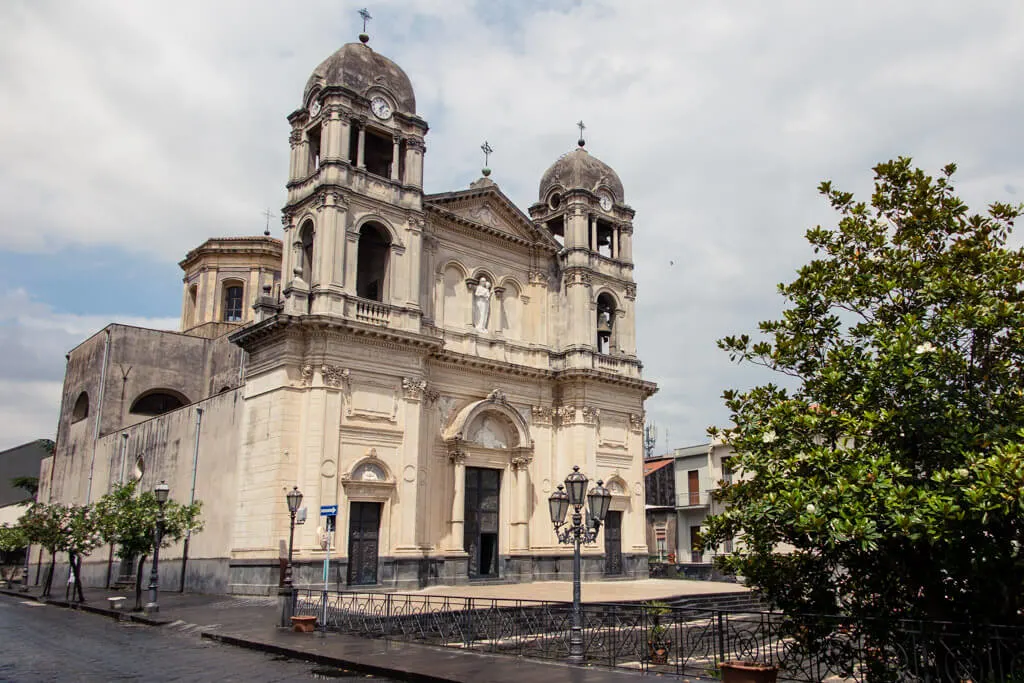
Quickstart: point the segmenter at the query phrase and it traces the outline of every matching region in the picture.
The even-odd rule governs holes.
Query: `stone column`
[[[566,225],[565,246],[568,248],[587,248],[589,227],[587,214],[585,214],[579,205],[574,205],[567,210],[566,215]]]
[[[632,235],[633,231],[632,226],[627,225],[620,228],[620,259],[625,262],[632,263]]]
[[[517,494],[515,502],[513,524],[516,530],[513,540],[514,546],[518,549],[525,550],[529,549],[529,519],[531,494],[528,468],[530,461],[528,457],[518,456],[512,459],[512,465],[515,473]]]
[[[357,162],[357,168],[365,168],[365,124],[361,121],[360,121],[358,133]]]
[[[404,183],[418,188],[422,188],[422,158],[425,151],[425,146],[422,140],[415,138],[407,140],[406,159],[406,176]]]
[[[338,114],[340,123],[339,128],[340,133],[339,148],[339,158],[345,161],[350,161],[349,156],[351,129],[351,118],[350,114],[344,111],[339,111]]]
[[[356,291],[356,276],[358,252],[359,231],[354,230],[346,230],[346,246],[345,261],[344,284],[345,289],[348,294],[355,295]]]
[[[615,225],[613,232],[612,241],[612,259],[619,259],[619,251],[620,229],[618,225]]]
[[[588,216],[590,227],[590,249],[596,253],[598,250],[598,240],[597,221],[596,216],[592,215]]]
[[[411,216],[408,220],[409,227],[408,254],[410,265],[410,278],[408,298],[408,305],[420,309],[421,269],[423,246],[423,221],[417,216]]]
[[[304,169],[300,166],[301,158],[302,130],[297,128],[292,130],[289,136],[290,152],[290,164],[289,181],[295,181],[300,179],[305,176]]]
[[[449,457],[453,465],[453,471],[454,481],[451,526],[451,535],[449,541],[449,550],[464,552],[464,525],[465,491],[465,452],[457,448],[449,452]]]
[[[322,146],[321,153],[322,160],[341,160],[344,148],[342,145],[342,130],[346,125],[341,116],[340,110],[336,107],[332,107],[327,114],[324,122],[324,126],[327,132],[327,138],[326,145]]]
[[[390,179],[394,181],[399,181],[400,179],[399,173],[400,163],[400,147],[401,137],[396,135],[393,138],[393,152]]]

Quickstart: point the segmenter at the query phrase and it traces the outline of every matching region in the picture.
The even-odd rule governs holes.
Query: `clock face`
[[[321,105],[318,100],[314,100],[309,107],[309,112],[311,116],[315,117],[320,113],[321,109]]]
[[[389,119],[393,113],[390,104],[383,98],[378,96],[373,98],[371,101],[371,110],[374,115],[380,119],[385,120]]]
[[[600,205],[602,209],[606,211],[610,211],[612,207],[612,199],[606,195],[602,195],[600,199]]]

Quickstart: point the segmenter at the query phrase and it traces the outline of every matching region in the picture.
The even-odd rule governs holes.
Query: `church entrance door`
[[[464,548],[469,556],[469,569],[468,573],[470,578],[498,578],[499,526],[499,503],[501,470],[468,467],[465,476],[465,505]]]
[[[604,526],[605,552],[605,574],[610,575],[617,575],[622,573],[623,569],[621,543],[621,533],[622,513],[618,511],[609,511],[606,515]]]
[[[350,507],[349,541],[348,548],[348,573],[347,580],[349,585],[373,585],[378,583],[378,550],[381,504],[369,502],[351,502]]]

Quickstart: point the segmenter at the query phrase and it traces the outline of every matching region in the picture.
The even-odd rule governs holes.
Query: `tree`
[[[122,560],[131,561],[138,559],[136,582],[136,609],[142,609],[142,582],[145,559],[154,550],[159,506],[153,491],[144,491],[136,495],[137,482],[130,482],[116,487],[110,493],[102,497],[96,504],[101,522],[101,530],[104,541],[116,546],[115,554]],[[183,505],[168,499],[164,506],[164,516],[161,549],[182,539],[189,529],[195,532],[202,530],[201,511],[201,501],[188,505]]]
[[[718,343],[734,360],[757,363],[791,378],[795,390],[772,384],[723,393],[735,426],[710,432],[733,446],[741,479],[715,492],[729,507],[709,521],[703,542],[710,547],[738,535],[739,551],[718,560],[723,567],[742,574],[774,606],[787,612],[1020,624],[1024,582],[1024,252],[1006,245],[1020,208],[994,202],[984,214],[972,214],[953,191],[954,164],[934,179],[903,158],[878,165],[870,205],[824,182],[819,189],[840,216],[835,228],[814,227],[805,234],[816,254],[791,283],[778,286],[788,305],[781,319],[760,323],[761,341],[745,335],[727,337]]]
[[[34,499],[38,491],[39,485],[38,477],[24,476],[10,478],[10,485],[14,488],[19,488],[23,490],[27,493]]]
[[[24,550],[27,554],[28,540],[23,528],[19,526],[12,526],[5,524],[0,525],[0,558],[5,553],[12,553]],[[8,581],[15,575],[14,573],[4,574],[3,566],[0,566],[0,581]],[[8,572],[17,571],[9,568]],[[0,565],[4,564],[0,561]]]
[[[45,597],[50,594],[57,552],[66,552],[69,557],[69,564],[74,577],[74,588],[79,600],[85,601],[80,580],[81,558],[100,544],[101,538],[98,529],[98,519],[91,505],[84,506],[38,503],[33,504],[19,520],[19,525],[23,530],[30,543],[42,546],[50,555],[50,564],[42,593]]]

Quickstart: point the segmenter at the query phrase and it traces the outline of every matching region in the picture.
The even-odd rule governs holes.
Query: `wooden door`
[[[353,502],[350,505],[350,524],[349,528],[348,585],[374,585],[378,583],[378,558],[381,503]]]
[[[618,511],[609,511],[606,515],[604,526],[605,568],[605,573],[609,575],[618,575],[622,573],[623,567],[621,544],[621,535],[622,513]]]
[[[688,505],[696,505],[700,504],[699,477],[699,470],[688,471]]]
[[[468,571],[470,578],[493,578],[498,577],[500,505],[499,506],[501,470],[471,467],[466,469],[464,521],[464,548],[469,556],[469,564]]]

